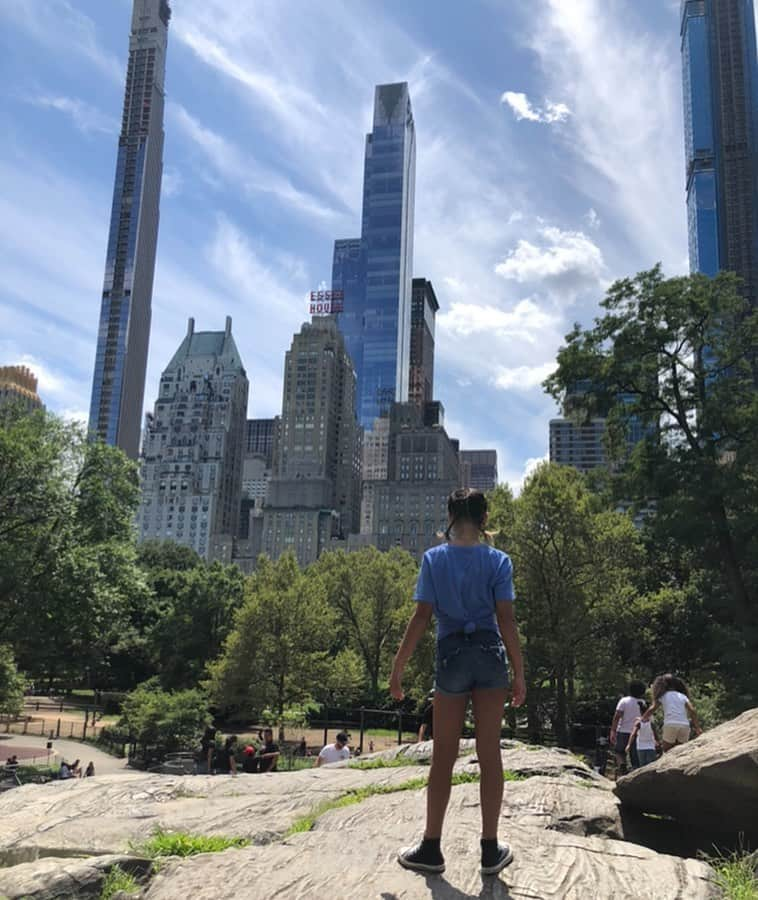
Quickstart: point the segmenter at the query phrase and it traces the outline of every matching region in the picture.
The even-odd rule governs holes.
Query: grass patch
[[[716,872],[715,882],[722,892],[723,900],[758,900],[758,851],[751,853],[736,851],[730,854],[713,857],[707,857],[706,860]]]
[[[330,800],[325,800],[315,806],[305,815],[295,820],[285,834],[284,838],[300,833],[311,831],[320,817],[331,810],[339,809],[360,803],[372,796],[391,794],[400,792],[420,789],[426,786],[428,780],[424,777],[420,777],[401,782],[395,785],[372,785],[361,788],[353,789],[338,797]],[[451,781],[452,786],[474,783],[478,783],[480,779],[479,773],[460,772],[453,774]],[[514,782],[526,780],[527,776],[508,770],[504,770],[503,775],[505,781]]]
[[[349,763],[348,768],[366,770],[407,767],[424,765],[428,766],[428,762],[422,763],[418,761],[401,757],[396,757],[389,759],[383,759],[379,758],[375,759],[357,760]]]
[[[204,853],[212,853],[221,852],[230,848],[240,848],[250,845],[250,839],[235,837],[195,835],[181,832],[166,832],[159,829],[145,842],[133,848],[151,858],[170,857],[168,856],[187,857]]]
[[[140,890],[140,886],[134,876],[123,870],[120,866],[115,865],[108,873],[104,881],[100,896],[100,900],[110,900],[117,892],[124,892],[130,894],[137,894]]]

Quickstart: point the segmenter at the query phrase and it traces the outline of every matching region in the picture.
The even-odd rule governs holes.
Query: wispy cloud
[[[96,133],[117,134],[120,126],[118,120],[80,99],[58,95],[43,95],[28,97],[28,102],[35,106],[60,112],[70,117],[76,127],[85,134]]]
[[[109,79],[120,84],[124,84],[124,66],[116,57],[103,48],[98,36],[95,24],[91,18],[79,10],[68,0],[36,0],[32,3],[15,0],[1,0],[0,5],[0,18],[22,29],[34,42],[54,51],[64,60],[77,55],[84,58]]]
[[[506,91],[501,95],[501,102],[511,108],[516,119],[545,124],[552,124],[564,122],[570,117],[571,111],[565,103],[556,103],[546,98],[543,106],[534,106],[525,93]]]
[[[555,360],[535,366],[521,366],[513,368],[503,367],[498,367],[493,378],[494,383],[499,389],[524,391],[540,386],[545,379],[555,371],[556,365]]]

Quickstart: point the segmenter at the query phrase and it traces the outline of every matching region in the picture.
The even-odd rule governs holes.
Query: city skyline
[[[589,320],[608,280],[663,259],[670,273],[686,270],[678,4],[647,4],[620,27],[594,2],[572,24],[594,41],[593,12],[604,36],[603,53],[585,53],[569,19],[552,3],[516,3],[507,18],[480,10],[458,32],[450,29],[455,6],[444,3],[434,24],[392,2],[380,12],[367,7],[347,16],[341,27],[374,37],[376,46],[343,49],[344,65],[325,75],[324,54],[314,83],[306,70],[313,56],[298,21],[286,38],[304,50],[289,73],[277,64],[277,45],[293,20],[286,7],[268,12],[260,33],[250,34],[242,7],[234,14],[218,3],[186,2],[172,20],[165,178],[147,397],[154,394],[159,370],[192,313],[204,329],[229,312],[252,380],[250,417],[275,415],[281,396],[281,360],[292,333],[306,317],[306,293],[331,277],[331,242],[336,235],[360,233],[361,156],[373,85],[407,79],[419,128],[414,272],[433,281],[440,303],[437,326],[436,394],[446,405],[449,430],[467,447],[497,447],[501,478],[517,484],[528,462],[547,453],[547,422],[556,410],[538,387],[573,319]],[[44,0],[49,14],[41,31],[24,12],[8,5],[0,14],[17,39],[13,52],[54,42],[56,32],[71,34],[72,76],[59,80],[53,55],[34,73],[17,58],[21,93],[1,102],[14,137],[0,161],[12,189],[7,200],[5,263],[11,276],[0,297],[10,327],[1,330],[0,362],[25,362],[40,373],[40,389],[52,409],[82,415],[84,374],[94,354],[94,325],[85,322],[84,285],[100,278],[107,230],[100,207],[112,181],[113,98],[123,96],[124,31],[129,5],[82,2],[75,16],[60,0]],[[611,87],[635,84],[624,110],[609,110],[593,87],[601,63]],[[635,136],[642,186],[630,183],[624,143]],[[60,144],[57,158],[43,153],[39,132],[52,130]],[[48,261],[57,255],[70,264],[56,269],[56,293],[47,290]],[[22,238],[33,230],[39,262],[27,266]],[[504,40],[502,68],[489,65],[485,51]],[[259,66],[241,51],[248,38],[263,48]],[[55,342],[41,321],[43,312],[61,333]],[[647,73],[651,59],[660,64],[654,87]],[[557,43],[563,48],[560,65],[550,65]],[[41,186],[49,185],[46,204],[37,202]],[[28,147],[22,166],[14,154]],[[463,36],[458,52],[450,35]]]

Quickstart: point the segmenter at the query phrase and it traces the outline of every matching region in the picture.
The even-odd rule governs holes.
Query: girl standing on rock
[[[485,530],[488,516],[487,501],[481,491],[457,489],[448,499],[448,526],[445,534],[446,542],[425,552],[415,593],[416,607],[394,661],[390,685],[391,696],[400,701],[404,696],[401,684],[404,668],[434,615],[437,622],[433,757],[427,788],[426,826],[422,842],[399,852],[398,862],[406,868],[425,873],[442,873],[446,867],[439,843],[451,789],[451,780],[469,696],[474,709],[477,758],[481,769],[480,796],[482,819],[481,874],[496,874],[513,860],[511,847],[498,841],[498,827],[503,795],[503,778],[500,739],[504,704],[510,692],[512,706],[520,706],[525,700],[523,665],[513,608],[514,594],[511,559],[490,545],[491,536]],[[506,650],[514,673],[510,689]]]
[[[691,733],[691,722],[697,737],[702,733],[696,712],[689,699],[687,687],[682,680],[670,673],[657,677],[652,685],[653,703],[641,718],[642,723],[649,721],[658,707],[662,707],[664,715],[664,722],[662,734],[662,748],[664,753],[679,744],[689,741]]]

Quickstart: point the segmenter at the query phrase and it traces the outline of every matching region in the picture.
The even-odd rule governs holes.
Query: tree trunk
[[[566,678],[561,674],[556,679],[556,705],[555,734],[558,745],[562,747],[568,747],[569,743],[568,738],[568,707],[566,691]]]
[[[751,622],[755,613],[754,604],[746,586],[740,566],[723,501],[719,499],[710,505],[710,510],[716,529],[721,561],[723,566],[730,590],[736,605],[736,617],[739,624],[747,624]]]

